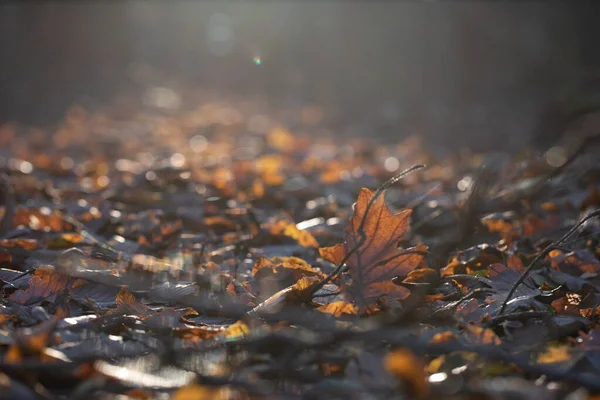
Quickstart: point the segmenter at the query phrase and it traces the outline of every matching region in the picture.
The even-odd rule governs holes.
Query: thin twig
[[[526,278],[539,260],[543,258],[554,249],[559,246],[578,230],[579,227],[589,219],[600,215],[600,209],[593,211],[583,218],[572,228],[558,240],[550,244],[535,257],[517,281],[513,285],[510,290],[499,311],[498,316],[503,314],[508,303],[519,286]]]
[[[548,317],[546,316],[550,315],[548,311],[525,311],[521,312],[504,315],[499,315],[488,320],[487,323],[490,327],[491,326],[497,325],[505,321],[525,321],[530,319]]]

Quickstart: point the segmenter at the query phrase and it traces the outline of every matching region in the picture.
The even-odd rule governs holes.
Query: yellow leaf
[[[318,307],[317,310],[325,313],[329,313],[336,317],[340,317],[342,314],[351,315],[356,315],[358,312],[358,308],[354,305],[350,303],[346,303],[342,301],[337,301]]]
[[[273,273],[277,273],[285,269],[298,272],[297,273],[296,279],[300,279],[304,276],[315,276],[324,278],[325,274],[314,268],[304,260],[297,257],[290,256],[292,257],[284,257],[260,258],[253,267],[252,274],[254,276],[263,269],[267,268],[271,268]]]
[[[319,245],[315,238],[308,232],[304,230],[299,230],[293,222],[281,220],[273,224],[270,228],[270,233],[274,235],[281,235],[289,237],[297,241],[301,246],[306,247],[312,247],[317,248]]]
[[[429,364],[425,367],[425,371],[430,374],[438,373],[441,367],[444,363],[446,359],[446,355],[442,355],[430,361]]]
[[[217,336],[224,338],[228,340],[235,340],[240,339],[246,336],[250,331],[249,327],[242,321],[238,321],[219,333]]]

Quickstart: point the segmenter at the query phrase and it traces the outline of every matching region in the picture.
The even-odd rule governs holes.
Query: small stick
[[[550,244],[539,253],[532,261],[517,281],[513,285],[510,290],[499,311],[498,316],[503,314],[508,303],[514,294],[519,285],[522,284],[525,279],[534,267],[536,263],[547,255],[551,251],[559,246],[578,230],[578,228],[589,219],[600,215],[600,209],[593,211],[583,218],[572,228],[558,240]]]
[[[492,318],[487,321],[487,324],[492,326],[497,325],[505,321],[525,321],[529,319],[546,317],[551,314],[546,311],[525,311],[523,312],[516,313],[505,315],[500,315]]]

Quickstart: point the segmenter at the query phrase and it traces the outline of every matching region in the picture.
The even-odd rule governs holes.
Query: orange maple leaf
[[[346,262],[352,282],[349,286],[344,285],[342,289],[353,300],[358,301],[361,306],[367,306],[380,297],[385,295],[397,298],[405,298],[410,293],[408,289],[392,282],[392,278],[399,276],[404,277],[422,263],[424,254],[427,248],[422,245],[404,250],[397,247],[398,242],[407,232],[409,228],[409,220],[412,210],[407,209],[395,214],[391,212],[385,203],[383,196],[378,197],[372,204],[368,211],[361,233],[361,223],[367,210],[367,206],[374,194],[368,189],[362,188],[354,209],[354,214],[345,230],[345,242],[332,247],[319,248],[322,257],[339,265],[347,256]],[[361,245],[362,233],[364,233],[364,241]],[[353,248],[358,247],[352,254]]]

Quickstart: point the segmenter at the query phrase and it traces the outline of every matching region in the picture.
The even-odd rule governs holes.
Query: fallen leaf
[[[62,293],[66,290],[72,288],[74,283],[80,283],[68,276],[54,271],[55,270],[44,268],[38,268],[30,279],[26,290],[18,290],[11,295],[8,299],[20,304],[31,304],[43,301],[54,302],[58,294]]]
[[[404,250],[397,247],[398,241],[409,231],[409,217],[412,210],[404,210],[397,214],[393,214],[385,204],[384,196],[380,196],[372,205],[366,217],[364,225],[365,240],[355,252],[349,256],[346,262],[352,281],[351,285],[343,285],[342,289],[348,294],[350,299],[358,301],[362,307],[366,307],[382,296],[388,296],[401,299],[408,296],[409,290],[392,282],[392,278],[405,276],[419,266],[423,260],[423,255],[427,250],[426,246],[419,246]],[[369,189],[363,188],[360,193],[354,210],[354,214],[345,230],[345,244],[320,249],[321,256],[329,261],[339,264],[361,240],[359,228],[369,202],[374,194]]]
[[[272,235],[277,236],[282,235],[291,238],[298,242],[301,246],[306,247],[310,247],[317,248],[319,245],[315,238],[306,230],[299,230],[293,222],[283,220],[279,220],[269,226],[269,231]]]
[[[254,279],[253,285],[255,294],[259,295],[260,298],[264,299],[272,295],[278,291],[290,286],[305,276],[323,279],[326,275],[314,268],[305,261],[297,257],[275,257],[269,258],[261,257],[255,264],[252,271]]]
[[[136,315],[144,315],[149,314],[150,310],[147,306],[142,304],[138,302],[134,295],[128,290],[126,286],[122,286],[116,298],[117,305],[120,312],[129,313]]]
[[[217,336],[223,339],[230,340],[236,340],[244,337],[248,335],[250,331],[249,327],[243,321],[239,321],[229,326],[218,334]]]

